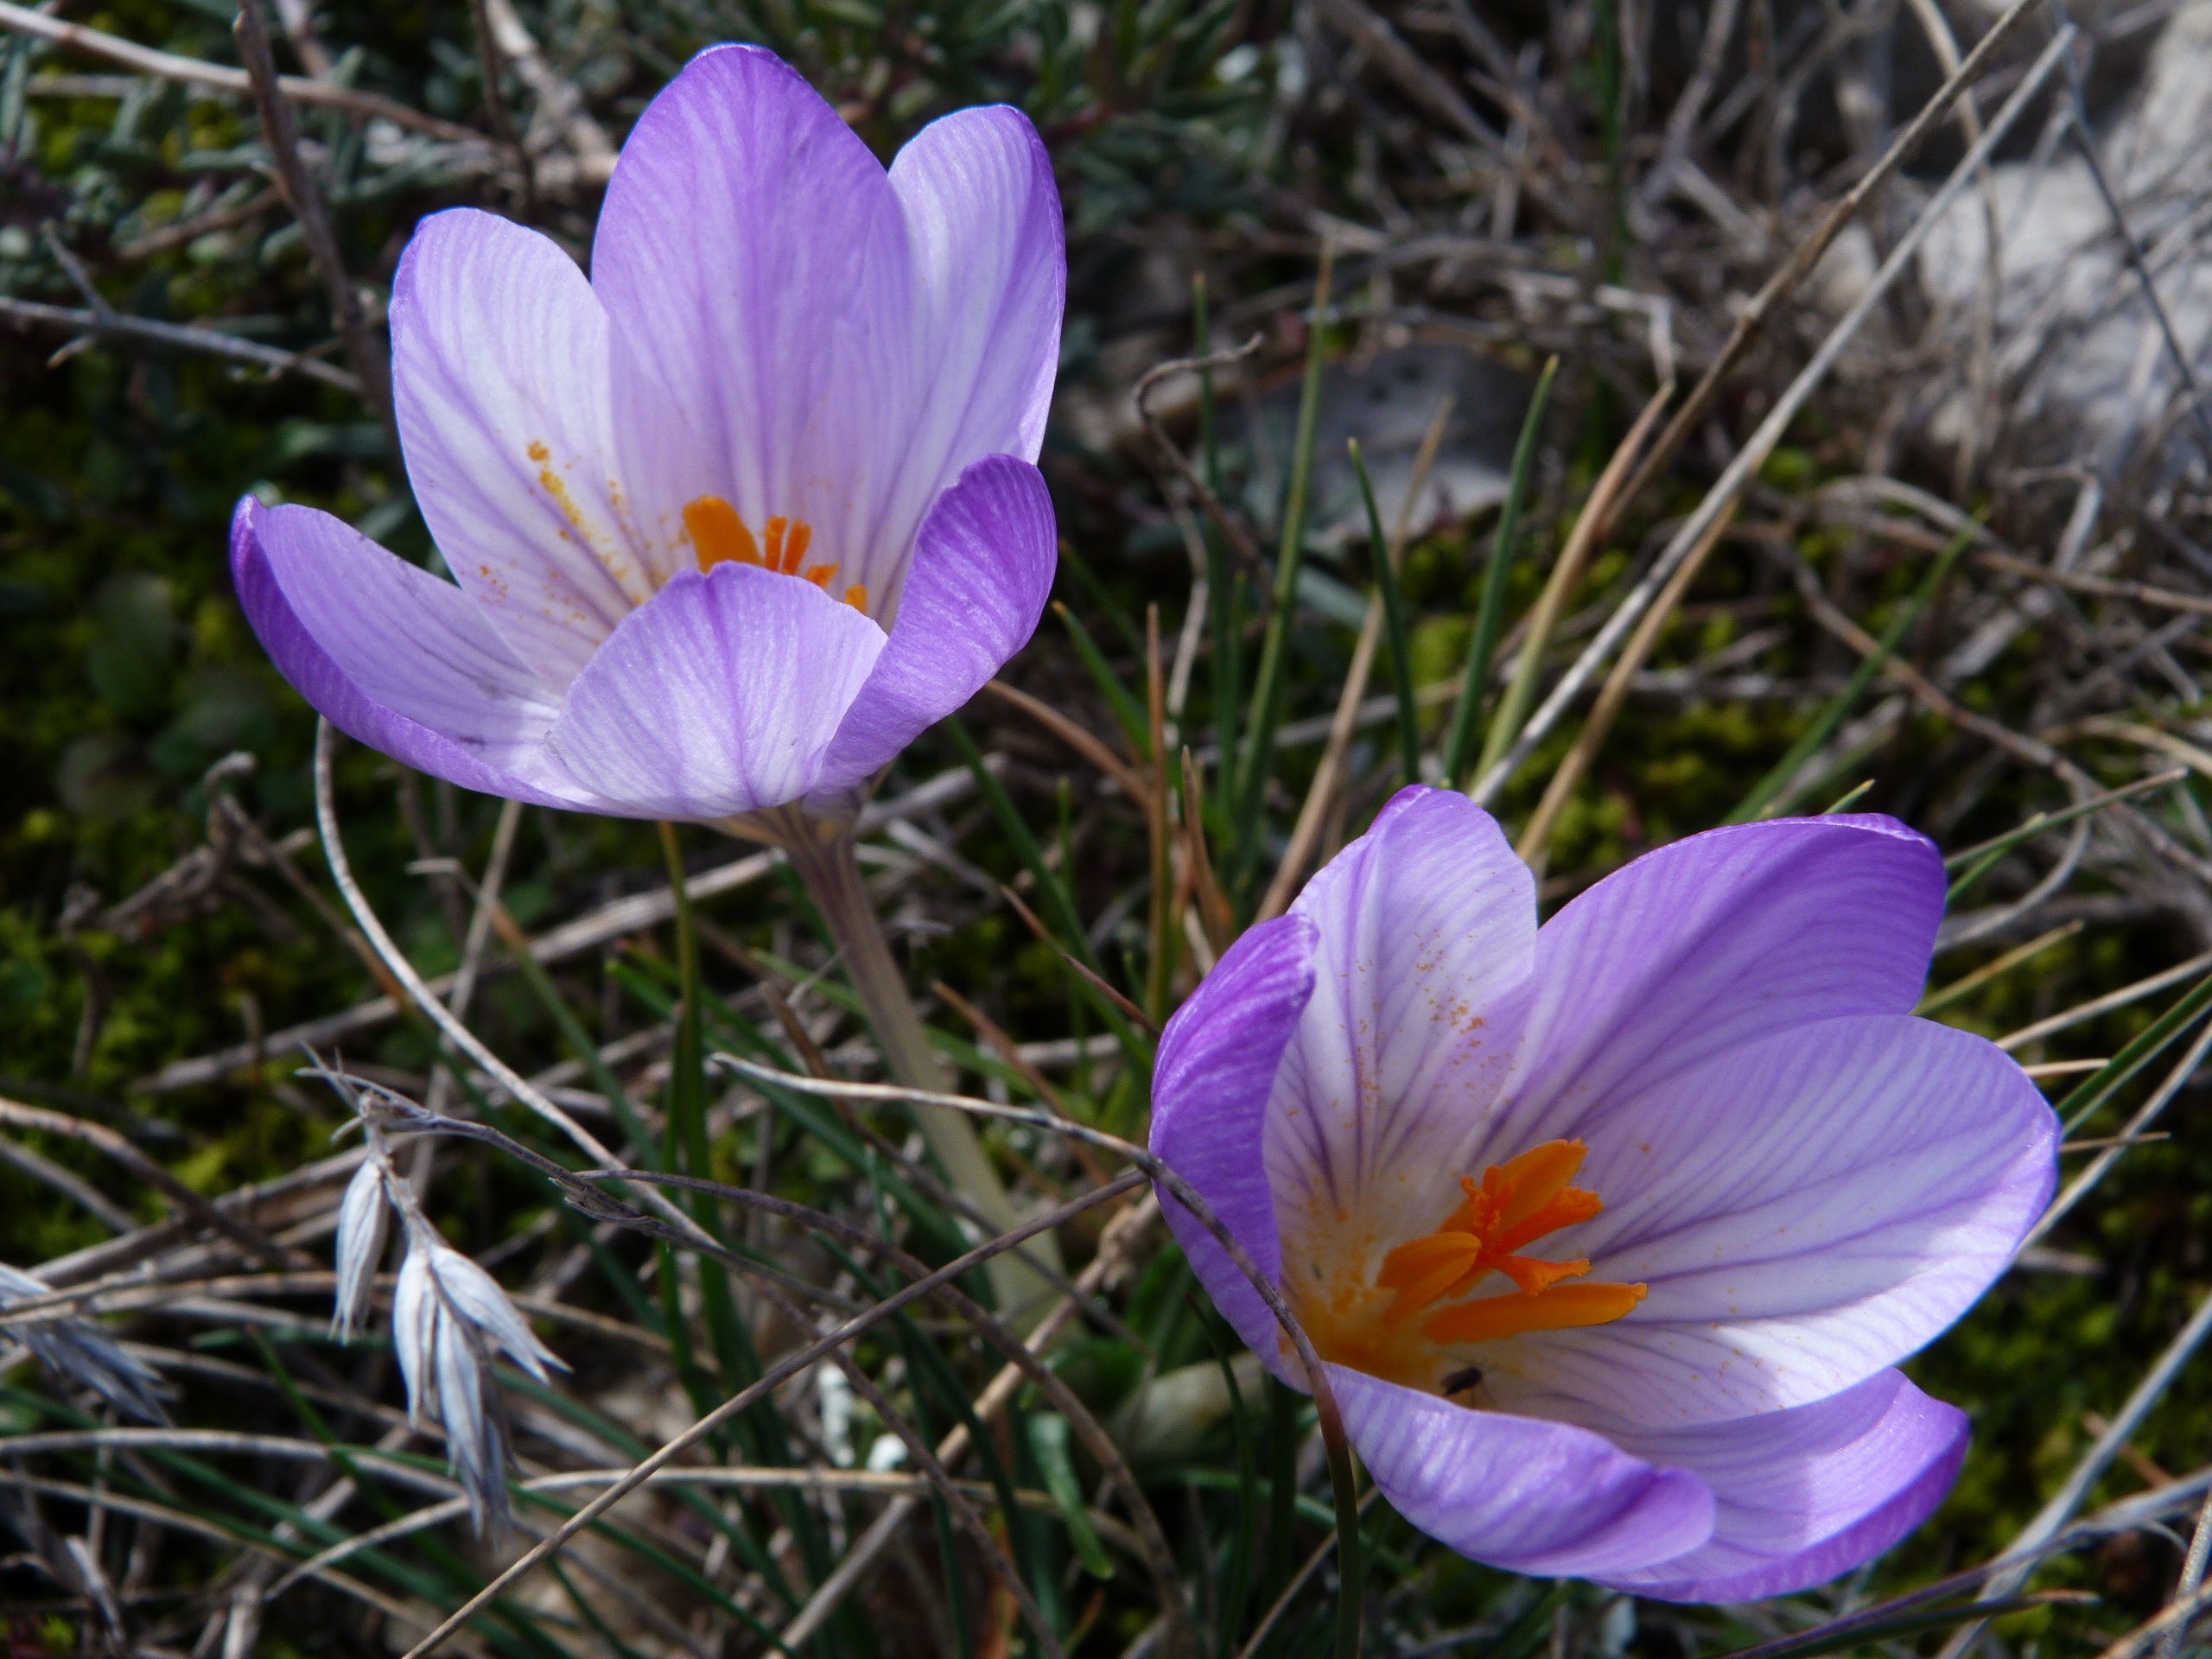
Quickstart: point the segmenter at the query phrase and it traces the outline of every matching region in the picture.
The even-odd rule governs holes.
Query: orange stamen
[[[1424,1322],[1421,1332],[1434,1342],[1459,1344],[1494,1340],[1537,1331],[1593,1326],[1622,1319],[1643,1300],[1647,1288],[1642,1284],[1562,1284],[1541,1294],[1520,1293],[1478,1299],[1443,1310]]]
[[[700,569],[702,573],[719,563],[732,562],[759,565],[764,562],[757,543],[731,504],[721,498],[709,495],[694,499],[682,509],[683,520],[692,541]]]
[[[807,567],[803,573],[805,579],[822,588],[826,591],[838,568],[836,563]]]
[[[1440,1300],[1465,1293],[1491,1271],[1511,1279],[1516,1291],[1443,1309],[1422,1324],[1421,1333],[1438,1342],[1481,1341],[1529,1331],[1601,1324],[1620,1318],[1643,1299],[1643,1285],[1561,1285],[1590,1273],[1587,1258],[1556,1263],[1521,1255],[1522,1248],[1555,1231],[1592,1219],[1604,1210],[1597,1193],[1568,1185],[1587,1154],[1580,1141],[1553,1141],[1484,1171],[1480,1181],[1462,1178],[1465,1198],[1437,1231],[1400,1245],[1387,1255],[1375,1283],[1398,1294],[1382,1317],[1385,1324],[1400,1325]]]
[[[766,521],[764,539],[766,562],[768,569],[779,571],[783,569],[783,550],[789,521],[783,516],[772,516]]]
[[[868,607],[868,593],[865,584],[853,583],[847,588],[844,597],[847,603],[865,615]]]
[[[795,521],[791,524],[785,545],[784,569],[786,573],[796,574],[801,570],[801,561],[811,540],[811,527],[806,521]],[[828,568],[834,570],[836,567],[832,565]]]

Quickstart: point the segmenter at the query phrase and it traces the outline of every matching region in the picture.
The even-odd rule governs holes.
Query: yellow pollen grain
[[[588,531],[583,515],[564,481],[550,466],[549,447],[541,440],[534,440],[527,447],[528,456],[538,467],[537,478],[575,531],[588,538]]]

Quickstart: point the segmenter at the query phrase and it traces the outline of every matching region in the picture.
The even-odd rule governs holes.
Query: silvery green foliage
[[[380,1162],[371,1157],[364,1160],[349,1184],[341,1202],[335,1245],[337,1279],[332,1329],[340,1341],[347,1341],[366,1313],[376,1269],[383,1254],[390,1215]]]
[[[405,1383],[411,1418],[434,1405],[445,1430],[449,1459],[468,1496],[473,1521],[479,1532],[505,1526],[509,1514],[504,1474],[509,1452],[504,1415],[487,1374],[494,1353],[504,1352],[539,1382],[547,1381],[546,1366],[562,1364],[535,1337],[496,1281],[471,1259],[438,1241],[426,1225],[410,1226],[408,1254],[400,1271],[393,1303],[394,1345]]]
[[[0,1317],[0,1331],[21,1343],[52,1370],[92,1389],[126,1415],[148,1423],[165,1425],[168,1420],[152,1391],[158,1380],[155,1373],[123,1348],[98,1324],[80,1318],[12,1324]],[[31,1275],[0,1263],[0,1308],[51,1294],[51,1287]]]

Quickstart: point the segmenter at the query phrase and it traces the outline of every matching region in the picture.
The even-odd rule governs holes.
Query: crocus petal
[[[1056,530],[1050,497],[1039,472],[1027,462],[1003,454],[976,462],[942,496],[924,522],[892,632],[871,675],[848,711],[823,766],[820,790],[842,789],[880,769],[929,726],[962,707],[1029,639],[1041,613],[1056,569]]]
[[[771,514],[810,523],[815,558],[841,564],[839,581],[881,591],[883,575],[869,563],[878,515],[895,481],[911,397],[913,290],[904,217],[881,164],[804,78],[765,49],[728,45],[702,52],[653,100],[630,133],[610,183],[594,245],[593,283],[611,319],[617,435],[641,533],[659,544],[681,541],[683,505],[704,493],[727,499],[756,533]],[[915,524],[907,523],[894,553],[902,559]]]
[[[1211,1206],[1264,1276],[1279,1278],[1282,1259],[1273,1200],[1261,1157],[1265,1109],[1281,1058],[1313,989],[1314,926],[1308,918],[1294,913],[1255,925],[1239,938],[1168,1023],[1162,1033],[1154,1071],[1150,1147]],[[1281,1351],[1280,1327],[1255,1290],[1207,1228],[1164,1190],[1161,1208],[1195,1271],[1221,1312],[1262,1359],[1290,1380]]]
[[[899,151],[889,172],[890,184],[904,212],[916,290],[912,425],[882,529],[889,536],[921,518],[938,490],[979,457],[1002,453],[1033,462],[1039,452],[1056,372],[1065,284],[1065,231],[1049,157],[1030,120],[1016,109],[999,106],[960,111],[930,124]]]
[[[620,816],[706,819],[783,804],[804,798],[814,785],[832,735],[884,648],[885,635],[870,620],[807,581],[728,562],[706,573],[680,572],[652,602],[626,617],[575,680],[546,741],[569,775],[611,804],[602,809]]]
[[[1681,1556],[1704,1544],[1714,1529],[1714,1495],[1695,1474],[1632,1457],[1598,1433],[1565,1424],[1471,1409],[1332,1363],[1326,1368],[1351,1441],[1383,1494],[1410,1523],[1462,1554],[1514,1573],[1605,1578]]]
[[[1574,1419],[1586,1407],[1652,1427],[1720,1421],[1829,1397],[1908,1356],[1954,1321],[1993,1281],[2048,1200],[2055,1179],[2056,1116],[2014,1061],[1980,1037],[1904,1015],[1841,1018],[1777,1034],[1672,1077],[1625,1103],[1601,1098],[1568,1125],[1592,1149],[1577,1180],[1604,1196],[1607,1210],[1571,1235],[1596,1280],[1647,1283],[1648,1299],[1629,1316],[1610,1325],[1516,1338],[1491,1381],[1501,1405]]]
[[[1766,1033],[1846,1014],[1905,1013],[1919,998],[1947,887],[1940,856],[1926,839],[1884,817],[1833,816],[1727,828],[1687,838],[1640,858],[1573,901],[1541,929],[1520,1059],[1512,1086],[1514,1139],[1532,1145],[1568,1132],[1557,1126],[1624,1089],[1639,1089]]]
[[[243,609],[278,668],[310,703],[347,734],[425,772],[469,788],[544,805],[604,810],[605,805],[554,770],[542,742],[557,711],[534,674],[493,631],[461,590],[391,555],[330,515],[296,505],[265,509],[247,497],[233,516],[232,573]]]
[[[459,582],[551,692],[563,690],[607,632],[671,572],[643,565],[632,549],[618,505],[606,315],[575,260],[547,237],[480,211],[454,208],[424,219],[410,243],[395,279],[391,311],[394,397],[410,480],[426,521]]]
[[[1657,1565],[1600,1575],[1615,1587],[1662,1599],[1708,1602],[1747,1600],[1792,1592],[1832,1580],[1881,1554],[1925,1519],[1950,1489],[1967,1449],[1968,1427],[1965,1414],[1921,1392],[1896,1370],[1885,1370],[1841,1395],[1812,1405],[1696,1428],[1616,1437],[1636,1456],[1693,1471],[1712,1489],[1718,1504],[1712,1538],[1696,1549]]]
[[[1413,787],[1395,797],[1369,830],[1312,880],[1293,908],[1317,925],[1316,990],[1282,1065],[1268,1122],[1267,1166],[1284,1228],[1341,1232],[1339,1217],[1393,1217],[1402,1236],[1429,1231],[1459,1202],[1459,1178],[1480,1170],[1469,1164],[1513,1055],[1514,1002],[1529,974],[1536,937],[1534,880],[1489,815],[1454,791]]]

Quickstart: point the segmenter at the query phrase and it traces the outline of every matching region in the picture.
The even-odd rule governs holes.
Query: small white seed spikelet
[[[390,1211],[380,1162],[372,1158],[365,1160],[349,1183],[341,1202],[335,1244],[336,1286],[332,1330],[340,1341],[347,1341],[365,1316],[376,1269],[383,1255]]]
[[[0,1315],[0,1331],[18,1342],[54,1371],[92,1389],[126,1415],[150,1424],[166,1425],[168,1420],[152,1390],[159,1380],[155,1373],[126,1351],[98,1323],[76,1318],[11,1323]],[[0,1309],[52,1294],[52,1287],[31,1275],[0,1263]]]
[[[410,1228],[410,1244],[394,1295],[394,1344],[406,1388],[410,1418],[417,1419],[433,1403],[445,1431],[449,1459],[468,1497],[473,1521],[479,1533],[505,1527],[509,1514],[505,1478],[508,1451],[503,1410],[487,1373],[493,1354],[502,1351],[537,1381],[547,1381],[546,1365],[565,1368],[537,1338],[496,1281],[471,1259],[435,1238],[426,1225]]]

